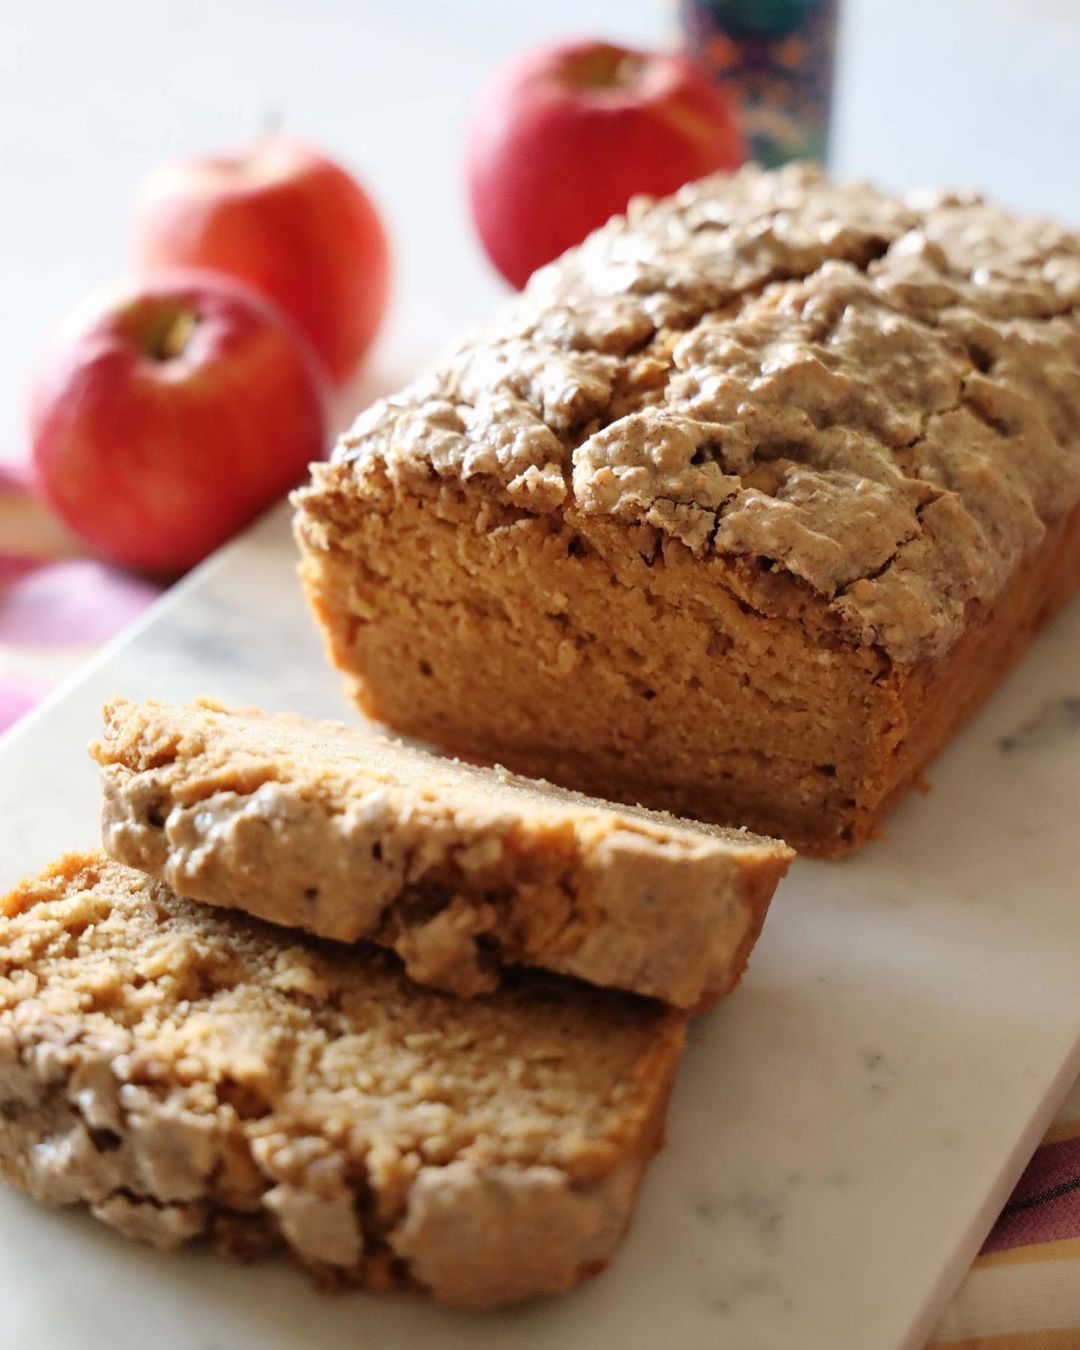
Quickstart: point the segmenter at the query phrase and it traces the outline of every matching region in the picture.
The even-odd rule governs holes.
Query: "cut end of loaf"
[[[803,851],[834,857],[877,835],[885,811],[1021,652],[1037,624],[1076,589],[1080,560],[1074,516],[1080,493],[1080,235],[1046,220],[1017,217],[969,194],[941,192],[895,197],[863,184],[831,184],[805,165],[703,180],[658,203],[639,203],[543,272],[484,333],[469,335],[421,380],[366,412],[295,499],[305,588],[332,655],[361,706],[394,728],[458,752],[603,794],[782,836]]]

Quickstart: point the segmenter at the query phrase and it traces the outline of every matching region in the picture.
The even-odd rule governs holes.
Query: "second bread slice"
[[[95,853],[68,856],[0,901],[0,1177],[49,1205],[87,1204],[98,1220],[163,1250],[203,1238],[227,1255],[254,1256],[282,1249],[322,1281],[380,1289],[416,1285],[444,1303],[484,1308],[568,1288],[607,1263],[628,1223],[643,1170],[658,1142],[686,1017],[654,1003],[543,975],[519,975],[488,1001],[468,1003],[419,988],[385,952],[327,944],[174,897],[166,887]]]
[[[498,770],[476,768],[340,726],[202,704],[180,707],[117,700],[106,706],[104,738],[91,749],[104,770],[104,846],[113,858],[165,881],[179,894],[341,941],[369,939],[397,950],[415,980],[468,997],[495,989],[503,965],[536,966],[659,998],[686,1009],[707,1006],[735,986],[792,852],[776,841],[588,798]]]

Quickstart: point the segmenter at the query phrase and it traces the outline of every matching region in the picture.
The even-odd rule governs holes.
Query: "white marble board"
[[[670,1113],[667,1147],[650,1168],[631,1235],[609,1272],[577,1293],[521,1310],[482,1316],[447,1313],[409,1296],[319,1295],[296,1273],[277,1264],[237,1268],[198,1253],[167,1257],[136,1247],[77,1214],[41,1211],[16,1194],[0,1190],[0,1345],[65,1350],[288,1350],[438,1346],[450,1350],[707,1350],[895,1350],[922,1345],[1080,1063],[1080,842],[1076,805],[1080,795],[1080,605],[1049,628],[1021,668],[933,768],[929,796],[912,796],[891,820],[888,840],[839,865],[797,861],[774,906],[743,986],[717,1012],[696,1022]],[[163,600],[142,624],[0,743],[0,885],[65,850],[96,842],[96,776],[83,748],[96,729],[100,703],[112,693],[182,699],[202,694],[317,715],[350,716],[299,596],[285,514],[279,510]]]
[[[797,864],[780,895],[745,983],[723,1009],[698,1024],[671,1110],[668,1147],[650,1169],[633,1231],[611,1270],[580,1293],[527,1310],[480,1318],[436,1312],[413,1298],[317,1297],[300,1276],[275,1264],[240,1270],[199,1255],[165,1258],[131,1245],[77,1214],[45,1212],[0,1189],[0,1350],[403,1350],[421,1345],[477,1350],[891,1350],[921,1345],[1080,1063],[1080,828],[1080,727],[1066,734],[1080,688],[1080,607],[1073,606],[931,773],[932,795],[909,801],[891,821],[889,841],[842,865]],[[13,189],[0,230],[0,287],[8,316],[0,334],[0,439],[14,447],[26,368],[48,322],[87,285],[123,265],[127,200],[143,172],[165,156],[239,139],[275,107],[293,128],[356,164],[375,186],[393,227],[399,265],[397,303],[374,381],[395,384],[464,323],[483,316],[500,294],[477,249],[460,200],[459,124],[472,92],[497,59],[531,42],[589,29],[651,44],[672,11],[654,0],[550,0],[538,7],[489,0],[318,0],[306,7],[255,0],[187,0],[181,20],[145,0],[111,0],[108,8],[38,0],[13,12],[0,47],[0,73],[10,115],[0,121],[0,162]],[[902,6],[845,0],[834,167],[901,186],[920,181],[976,182],[1010,204],[1077,219],[1080,179],[1073,173],[1080,23],[1073,0],[913,0]],[[280,516],[208,566],[72,687],[0,743],[0,885],[95,836],[96,784],[83,749],[107,694],[222,697],[343,717],[345,707],[298,598]],[[1041,717],[1008,753],[999,745]]]

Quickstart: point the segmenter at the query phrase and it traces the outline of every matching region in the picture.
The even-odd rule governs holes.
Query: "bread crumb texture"
[[[103,1222],[165,1249],[199,1237],[242,1257],[282,1247],[323,1280],[380,1288],[415,1283],[448,1303],[485,1306],[564,1288],[605,1262],[627,1223],[640,1173],[657,1139],[686,1021],[660,1005],[546,976],[524,977],[482,1002],[468,1003],[413,985],[392,958],[376,949],[339,947],[175,898],[164,886],[97,854],[71,855],[6,897],[0,922],[0,1167],[7,1178],[47,1204],[86,1203]]]
[[[491,992],[507,965],[534,965],[693,1008],[715,1000],[737,982],[792,850],[773,840],[594,799],[499,770],[473,767],[345,726],[203,704],[183,707],[115,700],[105,708],[103,738],[91,749],[102,766],[105,801],[102,838],[111,857],[162,879],[176,893],[347,942],[366,937],[399,951],[412,978],[465,996]]]

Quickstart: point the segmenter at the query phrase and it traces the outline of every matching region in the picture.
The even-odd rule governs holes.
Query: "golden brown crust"
[[[941,657],[960,636],[969,602],[992,603],[1020,560],[1080,497],[1080,460],[1073,441],[1080,410],[1080,237],[1047,221],[1013,217],[974,198],[943,194],[896,200],[865,185],[833,186],[802,165],[770,175],[755,169],[690,185],[664,203],[640,203],[542,274],[488,332],[468,337],[429,375],[365,413],[335,451],[335,465],[315,467],[315,493],[349,485],[362,502],[368,477],[384,473],[400,492],[422,491],[433,476],[489,501],[541,515],[610,517],[676,537],[698,557],[762,560],[807,584],[853,641],[876,644],[901,664]]]
[[[412,978],[467,997],[495,989],[504,965],[534,965],[693,1008],[712,1003],[735,984],[792,850],[774,841],[592,799],[499,770],[477,769],[348,727],[202,704],[180,707],[118,699],[106,706],[103,740],[91,748],[102,767],[104,792],[103,839],[109,855],[165,881],[176,893],[341,941],[373,940],[399,951]]]
[[[99,1218],[134,1237],[168,1248],[198,1237],[241,1256],[281,1247],[322,1279],[380,1287],[411,1280],[445,1302],[482,1306],[561,1289],[603,1264],[626,1226],[640,1174],[657,1139],[686,1019],[655,1004],[548,977],[529,978],[481,1003],[467,1003],[421,989],[403,977],[390,958],[371,949],[342,949],[183,901],[131,870],[91,854],[70,856],[5,899],[0,924],[0,1171],[46,1204],[87,1203]],[[486,1234],[473,1248],[452,1240],[456,1225]]]
[[[876,781],[882,796],[868,801],[853,822],[852,844],[858,844],[879,828],[879,823],[961,724],[971,717],[1020,658],[1039,631],[1080,589],[1080,504],[1048,537],[1044,546],[1023,565],[994,606],[971,616],[963,636],[942,662],[894,669],[881,696],[889,700],[898,734],[892,744],[883,741]]]

